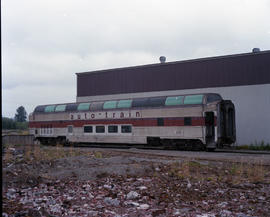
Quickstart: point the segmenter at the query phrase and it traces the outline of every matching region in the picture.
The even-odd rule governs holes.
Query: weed
[[[259,142],[255,141],[255,143],[251,143],[250,145],[246,145],[236,146],[236,149],[241,150],[255,150],[260,151],[258,150],[263,151],[270,151],[270,143],[265,143],[265,141],[261,140],[263,141]]]
[[[210,181],[214,181],[214,178],[212,177],[207,177],[207,179],[205,180]]]
[[[95,153],[94,151],[94,157],[97,158],[102,158],[103,157],[101,152],[96,151]]]
[[[26,161],[30,161],[31,160],[31,156],[32,152],[30,147],[28,146],[25,147],[24,156],[24,160]]]
[[[188,163],[189,167],[196,168],[201,168],[202,166],[199,162],[195,161],[188,161]]]
[[[33,154],[35,159],[37,160],[41,160],[43,157],[41,151],[40,146],[34,146],[34,149]]]
[[[7,148],[6,151],[5,156],[4,154],[3,160],[9,163],[13,161],[14,159],[13,153],[12,153],[11,149]]]
[[[249,165],[246,171],[247,176],[249,181],[255,183],[263,182],[265,177],[266,172],[263,165],[262,166],[262,162],[259,164]]]
[[[195,161],[186,161],[180,164],[176,163],[171,164],[167,170],[167,174],[171,177],[175,177],[179,179],[187,179],[199,181],[218,182],[224,182],[224,181],[228,183],[239,184],[246,181],[254,183],[264,182],[268,182],[270,180],[267,176],[267,171],[262,164],[257,162],[253,164],[235,163],[229,164],[224,166],[222,170],[216,166],[210,165],[205,166]]]

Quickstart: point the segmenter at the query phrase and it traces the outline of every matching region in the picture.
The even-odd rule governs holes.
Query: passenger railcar
[[[31,132],[35,135],[35,138],[44,144],[61,142],[66,143],[102,143],[107,144],[109,143],[165,145],[173,144],[180,147],[202,148],[212,150],[225,144],[229,145],[235,142],[236,138],[235,125],[235,111],[234,104],[229,100],[223,100],[219,94],[213,93],[172,96],[154,97],[127,99],[74,103],[36,106],[34,112],[29,115],[29,124]]]

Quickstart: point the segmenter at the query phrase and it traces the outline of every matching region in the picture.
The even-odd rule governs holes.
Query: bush
[[[16,122],[15,125],[16,125],[16,129],[18,129],[23,130],[28,129],[28,122]]]
[[[256,140],[254,145],[252,142],[250,145],[247,145],[237,146],[236,149],[241,150],[250,150],[263,151],[267,150],[270,151],[270,144],[268,143],[263,142],[265,141],[261,141],[259,144]]]
[[[2,129],[9,130],[16,130],[14,129],[24,130],[28,129],[28,122],[17,122],[14,120],[10,118],[4,117],[2,117]]]
[[[2,117],[2,129],[16,129],[16,123],[13,119],[5,117]]]

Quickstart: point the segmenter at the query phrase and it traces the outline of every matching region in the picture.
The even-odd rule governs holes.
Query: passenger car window
[[[203,95],[188,95],[190,96],[185,96],[184,101],[185,106],[187,104],[202,104],[203,102]]]
[[[34,111],[34,113],[39,112],[44,112],[44,110],[46,106],[37,106]]]
[[[207,97],[207,103],[209,103],[222,100],[221,96],[217,94],[209,94]]]
[[[121,128],[121,132],[124,133],[131,133],[132,131],[132,127],[129,125],[122,125]]]
[[[66,111],[76,111],[77,110],[77,106],[79,105],[72,103],[74,104],[67,104],[66,109]]]
[[[116,108],[117,101],[106,101],[103,106],[103,109],[112,109]]]
[[[164,106],[166,98],[167,97],[153,97],[155,98],[150,98],[148,104],[149,107],[155,107]]]
[[[55,108],[55,105],[49,105],[51,106],[46,106],[45,108],[45,112],[54,112]]]
[[[84,126],[84,133],[92,133],[93,131],[93,127],[91,126]]]
[[[71,134],[73,133],[73,126],[67,126],[68,133]]]
[[[181,105],[183,104],[183,100],[184,96],[176,96],[172,97],[167,97],[165,103],[166,106]]]
[[[108,133],[117,133],[118,131],[118,126],[116,125],[110,125],[112,126],[108,126]]]
[[[132,102],[132,107],[147,107],[149,105],[148,101],[150,100],[147,98],[141,98],[139,99],[134,99]]]
[[[105,133],[105,126],[96,126],[96,133]]]
[[[93,111],[98,110],[102,110],[103,108],[103,104],[105,103],[101,102],[93,102],[92,104],[91,102],[90,109],[91,110],[95,110]]]
[[[85,110],[89,110],[90,104],[91,103],[80,103],[78,106],[77,110],[81,111]]]
[[[120,100],[117,105],[117,108],[130,108],[132,103],[132,100]]]
[[[57,105],[55,109],[55,112],[61,112],[65,111],[66,107],[66,105]]]

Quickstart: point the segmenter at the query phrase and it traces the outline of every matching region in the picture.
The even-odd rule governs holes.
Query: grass
[[[269,167],[263,166],[262,162],[243,164],[245,163],[228,163],[230,162],[225,163],[221,166],[213,165],[203,165],[198,162],[194,161],[185,161],[181,163],[178,162],[170,164],[167,170],[168,176],[173,177],[177,179],[184,180],[182,179],[189,180],[199,181],[216,182],[224,182],[232,184],[239,184],[244,182],[257,183],[269,183],[270,179],[270,172]]]
[[[270,143],[266,143],[263,141],[259,142],[255,141],[255,143],[251,143],[250,145],[246,145],[236,146],[236,149],[239,150],[249,150],[264,151],[270,151]]]
[[[97,151],[94,152],[94,157],[97,158],[103,158],[103,156],[101,152]]]
[[[50,161],[62,158],[77,156],[82,155],[93,156],[93,152],[84,152],[80,150],[77,149],[77,150],[72,147],[71,147],[67,149],[63,149],[61,145],[58,145],[54,148],[48,148],[41,145],[26,146],[12,145],[5,145],[5,153],[3,157],[4,162],[10,163],[14,163],[18,160],[13,153],[13,149],[23,148],[23,161],[27,163],[27,162],[31,162],[36,163],[43,161]],[[100,158],[102,157],[102,153],[97,153],[96,152],[95,157]]]
[[[110,156],[110,154],[104,154],[103,152],[99,151],[85,151],[71,147],[67,148],[63,148],[61,144],[58,144],[54,147],[49,147],[41,145],[24,145],[26,146],[18,145],[5,145],[5,153],[3,157],[4,162],[8,163],[12,163],[21,162],[22,160],[26,163],[30,162],[31,163],[36,163],[56,160],[58,159],[79,156],[85,156],[97,158],[105,158]],[[13,153],[13,149],[18,149],[16,150],[22,149],[23,151],[23,155],[21,160],[21,158],[17,158]]]

